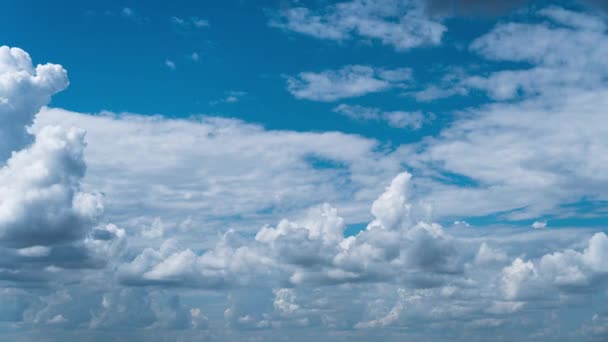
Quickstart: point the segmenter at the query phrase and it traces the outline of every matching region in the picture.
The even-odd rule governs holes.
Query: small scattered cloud
[[[535,221],[531,226],[532,228],[537,229],[542,229],[547,227],[547,221]]]
[[[195,17],[182,18],[177,16],[173,16],[169,18],[171,22],[177,29],[184,30],[199,29],[206,28],[210,26],[210,24],[208,20]]]
[[[384,91],[394,87],[401,87],[405,86],[405,82],[412,81],[411,70],[407,68],[386,69],[382,68],[376,68],[364,65],[348,65],[336,70],[327,70],[319,72],[302,72],[295,76],[287,76],[287,90],[295,97],[299,99],[305,99],[314,101],[331,102],[341,99],[363,96],[367,94]]]
[[[420,129],[426,122],[431,121],[435,116],[431,114],[424,114],[420,111],[407,112],[405,111],[383,111],[377,108],[366,107],[355,105],[340,104],[333,109],[333,111],[356,121],[371,121],[382,122],[391,127],[398,128],[405,128],[413,130]]]
[[[172,70],[175,70],[176,68],[176,64],[172,60],[166,59],[165,62],[166,67],[167,67]]]
[[[125,7],[120,10],[119,14],[121,17],[134,22],[138,23],[142,23],[147,20],[147,18],[141,15],[133,9],[129,7]],[[108,12],[106,13],[112,14],[112,12]]]
[[[216,105],[222,103],[235,103],[241,101],[248,93],[243,91],[231,90],[232,91],[227,91],[224,98],[217,100],[212,101],[211,100],[210,105]]]
[[[135,13],[131,8],[127,7],[126,7],[121,10],[121,15],[124,17],[129,18],[133,18],[135,15]]]

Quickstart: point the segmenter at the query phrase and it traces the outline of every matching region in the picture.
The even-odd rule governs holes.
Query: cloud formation
[[[295,76],[291,76],[287,78],[287,89],[293,96],[299,99],[305,99],[314,101],[331,102],[341,99],[363,96],[367,94],[384,91],[390,88],[403,85],[403,83],[411,80],[411,70],[407,68],[389,69],[374,68],[369,66],[359,65],[348,65],[336,70],[327,70],[320,72],[302,72]]]
[[[52,95],[66,88],[68,84],[67,72],[58,64],[48,64],[33,66],[30,56],[24,51],[18,48],[11,48],[7,46],[0,46],[0,160],[5,161],[13,152],[27,145],[32,139],[25,129],[33,120],[34,116],[41,107],[49,103]]]
[[[170,284],[213,288],[263,284],[274,287],[282,282],[293,285],[312,284],[332,284],[382,281],[386,282],[401,281],[417,286],[427,286],[441,283],[444,277],[463,272],[455,246],[438,224],[422,221],[429,218],[425,207],[417,208],[408,202],[407,191],[410,175],[405,172],[396,177],[381,196],[372,205],[373,220],[366,229],[354,236],[344,238],[345,220],[338,216],[337,210],[326,204],[309,212],[307,216],[297,221],[282,220],[276,227],[264,227],[255,234],[255,241],[241,243],[231,238],[232,232],[226,234],[219,245],[199,256],[190,249],[181,250],[174,240],[165,242],[159,250],[147,249],[121,270],[126,283],[141,284]]]
[[[378,41],[385,45],[389,45],[398,51],[404,51],[415,47],[429,45],[437,45],[441,43],[442,36],[446,29],[441,23],[425,15],[423,7],[419,1],[401,0],[377,1],[354,0],[339,3],[317,10],[304,7],[293,7],[282,10],[279,15],[270,21],[271,26],[326,40],[343,41],[351,39],[369,39]]]
[[[80,191],[80,181],[84,177],[85,167],[83,158],[84,140],[84,132],[76,129],[66,130],[59,127],[46,127],[37,134],[35,143],[30,147],[15,153],[0,171],[0,240],[2,244],[19,247],[50,246],[83,238],[90,226],[94,223],[104,209],[98,195]]]
[[[26,130],[38,110],[50,101],[50,96],[68,86],[67,73],[60,65],[48,64],[33,67],[29,55],[18,48],[0,47],[0,90],[3,100],[0,108],[3,154],[12,153],[8,159],[2,161],[0,172],[0,254],[3,260],[0,266],[0,281],[33,283],[51,281],[54,273],[62,273],[59,269],[100,267],[103,261],[95,257],[84,241],[103,213],[103,204],[99,194],[82,190],[81,184],[86,168],[84,157],[84,131],[76,128],[67,129],[57,126],[46,126],[35,132],[33,144],[27,146],[31,134]],[[51,318],[52,323],[63,323],[62,316]]]
[[[377,108],[373,108],[354,105],[340,104],[333,109],[333,111],[356,121],[377,121],[385,123],[389,126],[395,128],[402,128],[414,130],[420,129],[424,124],[433,119],[433,114],[426,114],[426,115],[419,111],[412,112],[398,111],[388,111],[384,112]]]
[[[605,67],[591,47],[604,42],[605,28],[601,17],[551,7],[540,11],[541,23],[501,23],[471,44],[471,51],[487,60],[514,68],[463,76],[462,90],[488,92],[487,104],[462,110],[439,133],[418,143],[392,148],[372,139],[346,133],[273,130],[238,120],[206,116],[182,119],[111,113],[84,114],[43,107],[31,129],[33,143],[17,142],[0,171],[0,334],[6,340],[57,338],[63,340],[243,340],[247,338],[274,340],[283,336],[302,341],[331,339],[442,340],[545,340],[605,338],[608,313],[601,306],[608,300],[608,238],[604,228],[559,228],[559,219],[577,214],[579,200],[606,202],[606,130],[604,110],[608,96],[604,81]],[[329,101],[411,84],[411,70],[352,66],[293,78],[305,98]],[[45,79],[18,50],[6,49],[4,102],[26,104],[18,112],[4,111],[28,127],[33,115],[68,81],[59,65]],[[389,112],[369,107],[342,104],[335,109],[353,118],[394,123]],[[497,217],[503,225],[485,226],[462,223],[469,216]],[[501,72],[519,73],[515,84],[490,81]],[[404,126],[417,126],[414,113],[406,113]],[[360,37],[359,28],[348,31],[349,37]],[[534,44],[520,44],[525,33]],[[554,44],[556,37],[573,52]],[[549,219],[552,229],[532,229],[543,226]],[[587,208],[586,217],[599,214]]]

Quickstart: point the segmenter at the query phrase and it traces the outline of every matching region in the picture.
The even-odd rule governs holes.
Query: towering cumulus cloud
[[[74,265],[74,253],[84,254],[81,243],[104,209],[99,195],[81,191],[80,184],[86,169],[83,153],[85,147],[83,130],[75,128],[65,129],[58,126],[47,126],[37,132],[31,145],[26,145],[32,137],[27,133],[27,127],[41,107],[50,101],[51,95],[65,88],[68,83],[66,71],[59,65],[49,64],[33,67],[29,55],[21,49],[2,46],[0,50],[0,153],[3,158],[0,170],[0,255],[5,256],[6,265],[2,265],[1,279],[3,274],[17,274],[25,268],[31,270],[33,265],[43,266],[48,263],[60,266],[64,264]],[[12,263],[6,261],[14,259]]]
[[[3,163],[12,152],[24,146],[30,141],[30,137],[27,133],[26,126],[31,124],[33,117],[41,107],[49,103],[52,95],[66,88],[68,84],[67,72],[58,64],[48,64],[33,66],[30,56],[24,51],[18,48],[10,48],[6,46],[0,46],[0,159]]]

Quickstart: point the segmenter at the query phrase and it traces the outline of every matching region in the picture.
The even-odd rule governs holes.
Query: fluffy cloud
[[[66,73],[62,66],[49,64],[33,67],[29,55],[22,50],[16,48],[0,47],[0,90],[3,100],[0,106],[1,128],[4,147],[9,149],[1,151],[13,153],[0,169],[0,254],[4,260],[0,266],[0,279],[11,281],[35,281],[44,280],[51,275],[53,269],[46,266],[69,268],[88,267],[97,267],[101,264],[89,252],[83,242],[104,211],[100,195],[81,190],[81,182],[86,170],[83,152],[85,147],[84,131],[75,128],[67,129],[57,126],[45,126],[35,134],[35,142],[20,150],[10,150],[21,147],[27,142],[25,126],[31,123],[35,113],[50,100],[51,95],[68,85]],[[62,323],[58,315],[52,322]]]
[[[564,291],[591,291],[599,281],[603,281],[608,273],[608,266],[605,261],[608,256],[608,236],[604,233],[597,233],[591,237],[584,251],[567,250],[544,255],[537,261],[525,261],[520,258],[515,259],[511,265],[503,269],[502,274],[503,289],[507,297],[511,299],[534,297],[545,297],[551,288],[556,287]]]
[[[36,246],[50,246],[82,239],[104,210],[98,195],[79,191],[79,186],[85,170],[83,158],[83,132],[75,129],[66,131],[58,127],[45,127],[36,137],[35,143],[29,148],[15,153],[4,168],[0,169],[0,238],[3,245],[21,248]]]
[[[331,284],[400,279],[415,286],[431,286],[442,281],[445,276],[462,272],[462,267],[455,247],[439,225],[422,221],[428,215],[424,207],[416,209],[406,199],[410,174],[404,173],[397,177],[372,206],[372,213],[375,218],[365,230],[352,237],[344,238],[344,220],[337,215],[337,211],[326,204],[312,211],[303,219],[295,222],[283,220],[275,227],[265,227],[258,231],[254,241],[235,244],[229,233],[215,248],[199,255],[188,249],[183,250],[173,241],[166,241],[159,250],[147,249],[121,270],[126,283],[175,284],[182,286],[216,287],[220,286],[249,285],[249,279],[266,284],[285,281],[293,285],[310,284]]]
[[[3,163],[12,152],[25,146],[31,140],[25,128],[31,123],[35,115],[42,106],[49,103],[52,95],[66,88],[68,84],[67,73],[60,65],[48,64],[33,66],[30,56],[24,51],[18,48],[11,48],[7,46],[0,46],[0,159]]]
[[[355,0],[343,2],[328,6],[322,10],[317,12],[304,7],[295,7],[286,9],[280,12],[278,17],[271,20],[270,25],[276,27],[322,39],[341,41],[353,38],[379,40],[382,44],[393,46],[396,50],[401,51],[424,45],[438,45],[446,28],[440,23],[425,15],[423,7],[419,1],[401,0],[375,1]]]
[[[389,69],[385,69],[373,68],[369,66],[357,65],[349,65],[337,70],[328,70],[317,73],[313,72],[302,72],[296,77],[287,77],[287,89],[293,96],[299,99],[306,99],[316,101],[330,102],[345,98],[357,97],[386,90],[392,87],[401,85],[403,81],[407,81],[411,79],[411,72],[409,68]]]
[[[204,237],[210,232],[226,232],[226,225],[243,230],[253,231],[262,225],[285,216],[298,216],[314,205],[324,202],[330,202],[346,215],[348,223],[363,222],[369,218],[368,205],[385,184],[386,180],[399,171],[401,161],[389,150],[383,149],[378,141],[336,132],[315,133],[267,130],[262,127],[236,120],[205,117],[189,120],[176,120],[135,115],[86,115],[55,109],[43,109],[37,118],[34,131],[47,125],[59,124],[81,127],[87,130],[87,174],[83,182],[87,188],[96,189],[105,194],[107,220],[127,229],[148,230],[156,219],[160,218],[165,230],[173,234]],[[127,149],[133,153],[123,153]]]

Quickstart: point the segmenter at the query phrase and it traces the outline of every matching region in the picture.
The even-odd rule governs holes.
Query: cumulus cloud
[[[35,115],[41,107],[49,103],[52,95],[66,88],[68,84],[67,72],[58,64],[48,64],[33,66],[30,56],[24,51],[18,48],[11,48],[7,46],[0,46],[0,159],[2,163],[9,157],[11,153],[25,146],[32,140],[25,127],[31,123]]]
[[[441,23],[425,15],[424,9],[419,1],[401,0],[375,1],[353,0],[330,5],[318,11],[303,7],[292,7],[281,11],[278,16],[269,21],[271,26],[321,39],[340,41],[351,39],[370,39],[379,41],[383,44],[393,46],[398,52],[420,46],[441,44],[442,36],[446,29]]]
[[[16,48],[0,47],[0,91],[4,99],[0,112],[2,123],[0,130],[7,130],[7,134],[2,133],[1,140],[5,147],[11,147],[5,153],[17,148],[0,169],[0,251],[3,261],[0,265],[0,279],[8,281],[38,282],[52,278],[52,273],[62,268],[99,267],[103,262],[93,256],[84,243],[91,230],[97,223],[103,211],[103,205],[99,194],[81,189],[81,184],[86,168],[84,157],[84,131],[76,128],[63,128],[59,126],[46,126],[35,132],[33,144],[27,146],[26,126],[30,124],[35,113],[50,100],[51,95],[67,86],[67,74],[61,66],[49,64],[33,67],[29,55],[22,50]],[[60,315],[49,318],[48,323],[64,323]]]
[[[59,243],[81,239],[103,211],[103,207],[98,195],[80,191],[80,180],[84,177],[85,167],[83,158],[84,140],[84,132],[76,129],[64,130],[58,127],[46,127],[37,134],[35,142],[30,148],[14,153],[0,173],[0,239],[5,244],[20,247],[27,247],[44,245],[51,246]]]
[[[503,289],[507,298],[511,299],[537,297],[545,297],[547,291],[553,288],[557,288],[563,291],[590,291],[597,282],[602,280],[608,272],[608,266],[605,262],[608,252],[608,236],[604,233],[597,233],[590,238],[587,246],[582,253],[571,249],[544,255],[539,259],[526,261],[518,257],[512,264],[504,268],[502,272]]]
[[[411,76],[411,72],[409,68],[387,69],[373,68],[373,67],[361,65],[349,65],[337,70],[327,70],[320,72],[303,72],[295,76],[291,76],[287,78],[287,89],[295,98],[317,101],[330,102],[346,98],[359,97],[364,95],[383,91],[393,87],[402,85],[402,82],[410,80]]]
[[[344,238],[344,219],[338,216],[337,210],[326,204],[311,211],[303,220],[293,221],[283,220],[275,227],[264,227],[255,234],[255,241],[235,244],[229,234],[213,249],[199,255],[188,249],[182,249],[173,241],[166,241],[159,250],[146,249],[122,270],[124,282],[139,284],[173,284],[184,286],[200,286],[213,288],[221,286],[247,285],[249,280],[271,285],[277,281],[287,281],[293,285],[312,284],[329,284],[401,279],[415,286],[433,286],[450,274],[456,274],[462,271],[459,258],[453,243],[437,224],[421,221],[427,214],[424,207],[414,211],[406,196],[410,175],[404,172],[397,177],[372,206],[372,213],[375,218],[364,231],[352,237]],[[263,279],[272,274],[272,279]]]

